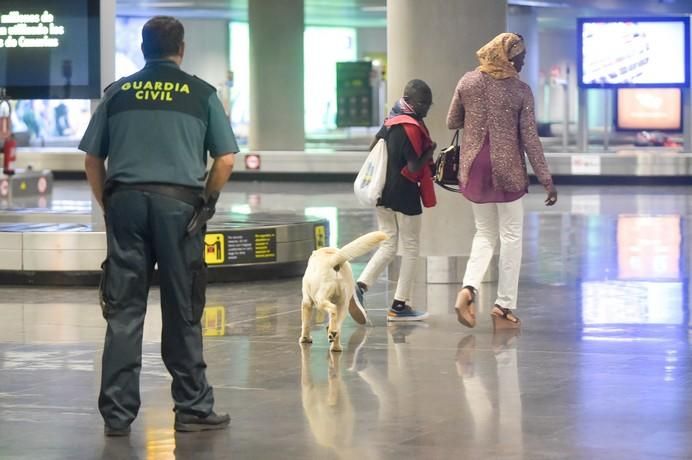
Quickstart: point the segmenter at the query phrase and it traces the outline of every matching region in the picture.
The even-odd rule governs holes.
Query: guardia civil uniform
[[[163,361],[173,378],[172,391],[176,412],[204,417],[213,410],[213,390],[207,381],[202,351],[202,335],[200,321],[204,307],[207,269],[204,259],[204,229],[188,236],[186,227],[202,194],[206,174],[207,154],[216,157],[238,151],[237,143],[214,87],[180,69],[174,62],[167,60],[149,60],[142,70],[110,85],[94,114],[79,147],[88,154],[107,159],[107,174],[104,200],[107,240],[107,258],[103,265],[101,295],[103,312],[108,324],[103,356],[99,409],[109,427],[125,428],[134,420],[140,407],[139,376],[141,366],[142,336],[148,293],[155,263],[159,272],[163,329],[161,349]]]

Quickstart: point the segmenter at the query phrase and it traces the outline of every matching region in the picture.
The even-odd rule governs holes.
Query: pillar
[[[511,6],[507,18],[507,31],[517,33],[523,36],[527,51],[524,68],[522,69],[520,78],[530,86],[535,96],[538,92],[539,64],[539,35],[537,14],[534,7],[522,6]]]
[[[115,32],[116,0],[100,0],[100,71],[101,89],[103,89],[115,80]],[[103,218],[103,212],[95,198],[91,195],[91,219],[92,227],[97,230],[101,230],[105,229],[105,224]],[[92,114],[96,108],[100,100],[92,100],[91,105]]]
[[[303,0],[249,0],[248,9],[250,52],[250,113],[249,146],[251,150],[304,150],[304,104],[303,61],[304,7]]]
[[[387,0],[388,103],[390,107],[400,97],[407,82],[414,78],[420,78],[429,84],[433,93],[433,105],[425,121],[439,149],[449,144],[453,133],[446,128],[446,117],[453,92],[459,79],[464,73],[478,67],[476,51],[499,33],[506,31],[507,0],[439,0]],[[428,303],[428,310],[434,312],[436,308],[447,309],[457,290],[445,287],[443,292],[430,292],[435,283],[461,283],[475,228],[470,203],[460,196],[436,187],[438,206],[424,210],[421,237],[421,260],[417,281],[425,281],[429,299],[435,299],[435,305]],[[449,299],[445,300],[444,292],[448,291]]]

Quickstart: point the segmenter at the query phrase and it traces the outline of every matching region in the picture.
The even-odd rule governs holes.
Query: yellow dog
[[[341,351],[340,334],[341,325],[347,313],[348,305],[355,292],[355,283],[349,261],[368,252],[388,238],[381,230],[363,235],[340,249],[328,247],[313,251],[308,263],[302,282],[302,300],[301,304],[302,328],[299,343],[313,343],[310,334],[313,307],[324,310],[329,314],[328,333],[331,351]]]

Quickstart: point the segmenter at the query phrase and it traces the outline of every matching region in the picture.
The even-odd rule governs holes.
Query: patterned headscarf
[[[390,111],[388,118],[394,117],[398,115],[402,115],[403,114],[413,116],[414,118],[418,116],[415,111],[402,96],[394,105]]]
[[[520,35],[512,33],[501,33],[476,52],[481,65],[476,69],[487,74],[496,79],[504,79],[518,76],[518,72],[510,61],[514,57],[525,51],[525,47],[523,39]]]

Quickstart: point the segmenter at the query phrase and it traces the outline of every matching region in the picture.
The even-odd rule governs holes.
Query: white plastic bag
[[[354,183],[354,191],[357,199],[360,204],[366,206],[375,207],[384,187],[386,177],[387,161],[387,147],[385,139],[379,139],[369,154],[360,170]]]

